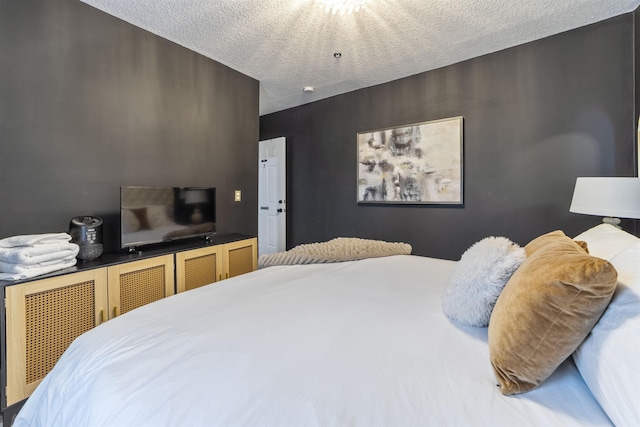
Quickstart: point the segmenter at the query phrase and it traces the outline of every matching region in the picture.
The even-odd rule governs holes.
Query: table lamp
[[[613,225],[619,228],[620,218],[631,218],[640,219],[640,178],[636,177],[578,177],[576,183],[570,208],[570,212],[583,214],[604,216],[603,222]]]

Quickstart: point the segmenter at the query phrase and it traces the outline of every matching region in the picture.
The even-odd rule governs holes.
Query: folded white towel
[[[48,244],[22,247],[0,248],[0,261],[7,263],[18,264],[37,264],[53,260],[61,260],[76,256],[79,251],[79,246],[74,243],[59,243],[55,244]]]
[[[0,280],[20,280],[29,278],[45,274],[74,266],[78,261],[74,258],[65,262],[47,266],[43,267],[30,269],[26,271],[18,273],[0,273]]]
[[[23,235],[14,236],[2,239],[0,239],[0,248],[8,248],[29,246],[51,244],[57,244],[69,242],[71,240],[71,236],[67,233],[44,233],[46,234]]]
[[[32,264],[10,263],[0,261],[0,273],[19,273],[31,271],[31,270],[66,263],[76,258],[74,256],[70,256],[65,258],[41,262],[42,263]]]

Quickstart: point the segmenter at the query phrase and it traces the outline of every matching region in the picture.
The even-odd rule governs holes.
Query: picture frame
[[[463,116],[458,116],[382,129],[357,133],[357,203],[362,204],[436,204],[463,205]]]

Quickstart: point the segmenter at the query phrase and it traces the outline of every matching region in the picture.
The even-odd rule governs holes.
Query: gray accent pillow
[[[491,236],[479,241],[467,249],[456,266],[446,285],[442,303],[444,314],[450,319],[457,323],[467,326],[483,327],[488,326],[492,311],[501,292],[507,282],[526,257],[525,249],[505,237],[495,237]]]

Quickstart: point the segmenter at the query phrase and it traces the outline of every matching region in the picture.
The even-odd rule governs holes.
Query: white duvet
[[[510,398],[501,395],[492,372],[487,345],[487,328],[456,327],[442,313],[440,302],[444,284],[455,262],[412,256],[395,256],[332,264],[272,267],[179,294],[132,311],[85,333],[73,343],[23,407],[14,426],[426,426],[582,426],[611,425],[569,360],[537,390]]]

